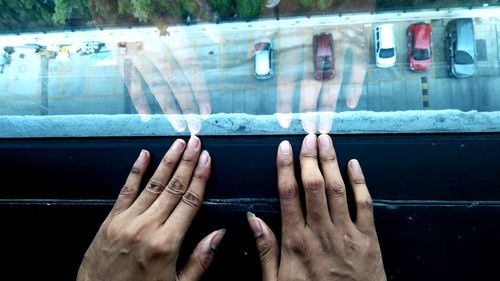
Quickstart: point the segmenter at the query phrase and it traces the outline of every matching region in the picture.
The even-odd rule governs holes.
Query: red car
[[[416,71],[424,71],[430,68],[432,64],[432,28],[430,24],[421,22],[423,23],[419,23],[413,24],[408,27],[408,56],[409,66],[411,70]]]
[[[314,35],[313,40],[313,49],[314,71],[314,78],[319,81],[332,79],[336,75],[335,66],[335,61],[334,42],[333,37],[331,33],[323,33]]]

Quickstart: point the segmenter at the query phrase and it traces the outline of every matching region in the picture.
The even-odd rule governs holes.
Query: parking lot
[[[392,22],[396,25],[397,55],[397,65],[390,69],[378,69],[374,64],[372,29],[379,22],[366,16],[367,22],[339,25],[322,22],[316,25],[303,23],[303,18],[285,27],[271,24],[264,26],[250,23],[231,23],[216,31],[182,32],[182,27],[175,27],[167,40],[144,33],[142,39],[145,44],[146,56],[151,40],[163,40],[169,49],[163,57],[155,57],[156,60],[176,60],[184,74],[190,80],[192,89],[207,89],[211,96],[213,113],[244,113],[258,115],[274,114],[277,110],[276,101],[286,88],[293,94],[293,112],[299,112],[301,95],[309,95],[301,85],[312,78],[312,35],[321,32],[332,32],[336,42],[338,81],[340,86],[336,111],[362,110],[380,112],[414,110],[458,109],[464,111],[500,111],[500,98],[497,90],[500,85],[499,50],[500,38],[500,17],[474,18],[474,25],[477,50],[476,72],[471,78],[463,79],[448,78],[444,53],[444,29],[448,19],[417,19],[432,23],[433,67],[425,72],[416,73],[409,70],[406,52],[406,29],[413,21],[406,20],[392,21],[389,16],[384,22]],[[130,101],[123,79],[116,64],[117,40],[128,36],[112,36],[108,34],[100,36],[111,52],[88,55],[73,55],[67,60],[48,59],[27,49],[17,48],[27,56],[23,59],[15,59],[0,77],[0,115],[118,114],[135,113],[134,104]],[[252,45],[260,38],[272,39],[275,51],[274,77],[265,81],[255,80],[251,54]],[[345,101],[346,89],[351,83],[351,73],[359,70],[360,64],[366,72],[362,85],[362,93],[357,107],[353,109],[347,107]],[[151,95],[146,95],[153,113],[161,113],[157,103]],[[365,50],[361,54],[354,52],[356,48]],[[366,55],[367,63],[359,63]],[[325,89],[326,82],[318,87]]]

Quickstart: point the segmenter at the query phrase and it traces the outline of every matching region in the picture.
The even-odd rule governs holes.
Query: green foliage
[[[193,0],[181,0],[180,2],[181,8],[181,12],[183,16],[191,15],[191,16],[196,14],[198,11],[198,4]]]
[[[55,8],[53,18],[54,23],[63,24],[70,20],[85,21],[92,20],[87,6],[86,0],[55,0]]]
[[[257,17],[260,13],[262,9],[263,5],[263,1],[261,0],[236,0],[236,5],[238,13],[241,18],[248,18]]]
[[[233,10],[233,1],[231,0],[209,0],[209,4],[212,8],[213,10],[218,12],[223,17],[231,14]]]
[[[331,6],[333,2],[333,0],[318,0],[317,2],[317,6],[319,10],[326,10],[331,7]]]
[[[312,7],[312,3],[311,0],[297,0],[297,5],[300,7],[298,8],[309,9]]]
[[[52,15],[54,12],[54,6],[51,1],[37,0],[0,0],[0,28],[10,27],[17,28],[25,28],[33,26],[52,26]]]
[[[149,22],[156,23],[163,20],[167,17],[172,16],[181,16],[181,6],[178,0],[168,0],[170,1],[162,0],[131,0],[132,14],[138,19],[143,22]]]

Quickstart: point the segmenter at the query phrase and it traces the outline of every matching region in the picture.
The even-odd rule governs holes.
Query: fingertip
[[[226,233],[226,229],[221,229],[217,231],[216,231],[214,236],[212,238],[210,243],[210,247],[212,251],[216,251],[218,248],[224,237]]]
[[[258,238],[262,236],[263,235],[263,231],[262,226],[259,221],[255,214],[251,212],[247,212],[247,219],[250,227],[254,235],[254,238]]]
[[[308,150],[312,150],[316,149],[317,145],[317,137],[315,134],[311,133],[304,138],[303,145],[303,147],[307,149]]]
[[[357,175],[361,175],[363,174],[359,161],[356,159],[351,159],[348,164],[350,171],[353,176]]]

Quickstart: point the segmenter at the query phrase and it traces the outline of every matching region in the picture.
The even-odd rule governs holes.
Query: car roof
[[[333,54],[332,50],[334,46],[330,46],[330,38],[332,38],[331,32],[327,34],[322,34],[315,36],[315,38],[317,46],[317,52],[316,56],[318,57],[325,56],[332,56]]]
[[[414,47],[418,49],[429,49],[431,44],[431,26],[428,24],[423,23],[419,24],[415,24],[413,28],[414,32],[415,40],[415,45]]]
[[[395,47],[394,28],[394,24],[383,24],[378,26],[378,27],[380,31],[380,40],[381,48],[393,48]]]
[[[473,24],[472,19],[466,18],[464,19],[458,19],[456,20],[457,36],[457,49],[460,50],[465,50],[470,51],[474,50],[474,35]]]
[[[269,73],[270,72],[269,57],[269,51],[267,50],[262,50],[255,53],[255,61],[256,63],[255,70],[258,75],[265,75]]]

